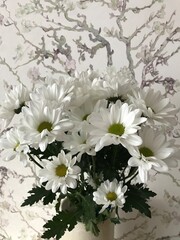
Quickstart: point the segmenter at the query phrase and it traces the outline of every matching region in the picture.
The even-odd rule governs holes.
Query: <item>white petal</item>
[[[146,183],[148,179],[148,172],[141,167],[139,167],[138,171],[139,169],[139,174],[140,180],[144,183]]]

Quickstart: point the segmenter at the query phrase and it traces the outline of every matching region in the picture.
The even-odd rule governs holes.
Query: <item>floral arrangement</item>
[[[0,139],[0,145],[7,153],[6,160],[22,161],[25,166],[35,163],[38,167],[38,184],[29,191],[29,195],[22,205],[32,205],[40,201],[45,205],[51,203],[55,205],[56,215],[44,225],[45,230],[41,238],[49,239],[53,237],[60,239],[67,230],[71,231],[79,221],[84,223],[87,231],[92,231],[95,236],[99,234],[98,224],[108,219],[115,224],[121,221],[118,210],[120,208],[127,213],[135,209],[151,218],[151,213],[148,199],[157,195],[146,187],[150,170],[160,171],[167,171],[169,166],[175,166],[176,145],[173,140],[168,138],[167,127],[176,125],[176,108],[160,91],[156,91],[151,88],[146,90],[139,87],[137,83],[129,79],[122,79],[121,74],[112,68],[108,68],[104,74],[90,70],[85,72],[77,73],[72,77],[68,76],[57,79],[38,80],[31,91],[21,84],[8,91],[5,100],[0,109],[0,116],[4,121],[4,130]]]

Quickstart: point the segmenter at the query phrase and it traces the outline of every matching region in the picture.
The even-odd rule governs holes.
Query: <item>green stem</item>
[[[84,196],[79,192],[74,193],[81,198],[83,200],[84,200],[85,203],[86,201],[86,200]]]
[[[118,145],[113,145],[113,166],[115,166],[116,159],[117,153]]]
[[[93,169],[92,176],[95,184],[97,185],[96,176],[97,176],[96,173],[96,160],[94,156],[92,156],[92,171]]]
[[[27,153],[31,161],[35,163],[35,164],[41,168],[43,168],[32,156],[30,153]]]
[[[138,174],[138,171],[136,171],[134,175],[126,182],[126,184],[133,180]]]
[[[95,176],[96,171],[96,167],[95,158],[96,157],[92,156],[92,162],[93,172],[93,176]]]
[[[121,181],[123,181],[124,184],[125,182],[126,177],[124,177],[124,173],[127,167],[126,165],[122,171],[121,176],[120,182]]]

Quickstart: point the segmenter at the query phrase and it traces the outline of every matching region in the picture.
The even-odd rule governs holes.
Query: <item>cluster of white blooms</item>
[[[73,77],[61,78],[55,81],[43,82],[37,84],[32,91],[28,91],[23,85],[16,86],[6,95],[6,99],[0,109],[0,118],[5,122],[5,126],[11,130],[5,129],[0,139],[0,144],[1,148],[11,150],[10,155],[8,155],[7,160],[11,160],[15,158],[27,162],[32,149],[40,149],[42,153],[47,150],[48,145],[58,141],[62,142],[63,150],[60,150],[58,156],[53,156],[38,162],[41,167],[39,174],[40,183],[45,183],[45,188],[54,192],[59,190],[64,194],[68,193],[68,189],[76,189],[80,178],[80,174],[84,174],[84,170],[79,167],[78,163],[82,161],[83,153],[93,157],[105,147],[113,145],[119,146],[120,145],[127,149],[130,155],[128,162],[128,166],[137,168],[140,181],[144,183],[148,181],[148,173],[151,168],[157,171],[167,171],[168,167],[173,163],[173,155],[176,150],[172,141],[168,141],[165,131],[166,127],[176,124],[175,118],[176,110],[174,105],[158,91],[151,89],[140,89],[137,84],[133,83],[128,80],[121,79],[121,74],[110,68],[106,73],[102,74],[93,71],[78,73]],[[97,187],[93,182],[94,186],[93,200],[99,205],[103,205],[101,211],[103,211],[108,207],[122,207],[125,201],[124,194],[128,187],[122,182],[115,179],[108,180],[102,178],[101,184]],[[20,114],[20,123],[13,126],[9,125],[15,114]]]

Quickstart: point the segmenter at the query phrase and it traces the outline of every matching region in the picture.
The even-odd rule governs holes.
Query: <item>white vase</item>
[[[61,239],[62,240],[113,240],[114,238],[114,224],[113,224],[108,220],[103,223],[99,224],[98,229],[99,227],[100,232],[98,237],[94,236],[91,232],[87,231],[86,230],[84,224],[80,223],[79,222],[71,232],[67,231],[66,231],[64,235]]]

